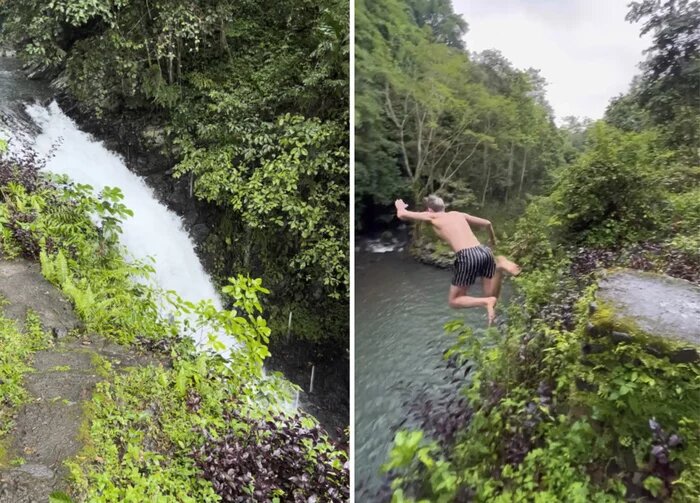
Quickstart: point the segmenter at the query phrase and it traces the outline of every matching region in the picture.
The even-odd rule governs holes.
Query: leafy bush
[[[688,254],[696,257],[700,260],[700,189],[696,189],[671,196],[671,202],[673,209],[673,216],[671,244],[676,248]]]
[[[281,415],[256,420],[234,408],[227,413],[226,420],[236,428],[217,438],[207,435],[207,441],[194,453],[197,464],[203,471],[206,479],[211,481],[215,490],[225,502],[262,501],[289,501],[304,502],[316,499],[332,502],[340,502],[349,500],[348,467],[328,443],[326,436],[314,422],[297,415],[292,417]]]
[[[560,174],[557,187],[552,196],[557,207],[555,214],[560,216],[567,241],[592,245],[611,245],[638,240],[646,236],[662,222],[665,213],[663,193],[656,179],[654,170],[662,170],[664,164],[653,133],[625,133],[601,122],[594,123],[590,131],[590,143],[587,149],[574,164],[564,169]]]
[[[697,476],[691,462],[700,448],[694,418],[700,415],[696,365],[679,365],[646,353],[639,344],[621,344],[614,350],[588,355],[586,365],[581,358],[587,307],[593,290],[578,296],[576,327],[571,331],[553,329],[526,312],[526,305],[512,305],[510,325],[504,335],[493,329],[478,335],[458,321],[447,325],[458,341],[445,356],[470,365],[470,383],[463,388],[472,416],[451,442],[438,446],[429,428],[430,439],[420,431],[398,433],[386,469],[391,471],[395,501],[463,501],[620,501],[634,494],[667,497],[675,492],[694,499],[700,494],[700,487],[691,482]],[[546,289],[549,281],[533,279],[532,283]]]

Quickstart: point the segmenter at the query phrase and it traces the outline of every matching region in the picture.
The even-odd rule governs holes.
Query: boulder
[[[700,287],[686,281],[659,274],[623,269],[605,271],[596,294],[595,309],[589,309],[589,327],[585,332],[590,336],[606,336],[614,343],[637,343],[642,345],[648,353],[661,357],[668,357],[672,363],[688,363],[697,361],[700,357]]]

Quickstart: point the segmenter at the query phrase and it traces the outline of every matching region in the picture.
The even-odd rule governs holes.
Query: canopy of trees
[[[551,109],[544,99],[545,82],[536,70],[517,71],[497,50],[471,55],[465,51],[463,38],[468,24],[453,11],[450,1],[414,1],[384,0],[373,2],[361,0],[356,3],[356,205],[358,215],[369,206],[386,204],[394,197],[409,193],[414,201],[432,192],[441,193],[455,205],[496,201],[507,203],[539,188],[546,179],[546,174],[559,163],[562,140],[553,122]]]

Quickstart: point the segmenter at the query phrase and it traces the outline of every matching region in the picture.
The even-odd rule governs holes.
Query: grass
[[[33,353],[50,345],[50,336],[43,331],[38,315],[30,311],[27,315],[24,332],[19,329],[15,321],[0,315],[0,394],[3,398],[0,404],[0,439],[10,431],[14,424],[14,417],[18,407],[27,402],[30,397],[23,386],[24,376],[32,370],[31,363]]]

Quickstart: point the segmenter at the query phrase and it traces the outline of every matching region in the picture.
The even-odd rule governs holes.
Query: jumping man
[[[424,199],[427,211],[421,212],[407,211],[408,206],[401,198],[395,201],[398,218],[402,220],[426,221],[431,223],[437,235],[450,246],[456,254],[453,277],[448,300],[450,307],[455,308],[486,307],[490,326],[496,316],[494,307],[499,296],[504,271],[512,275],[520,274],[520,267],[503,256],[494,257],[489,247],[481,245],[472,230],[471,226],[487,229],[490,235],[490,245],[496,245],[496,239],[491,221],[455,211],[446,212],[443,200],[434,194]],[[484,297],[467,296],[468,287],[475,283],[477,276],[482,278]]]

